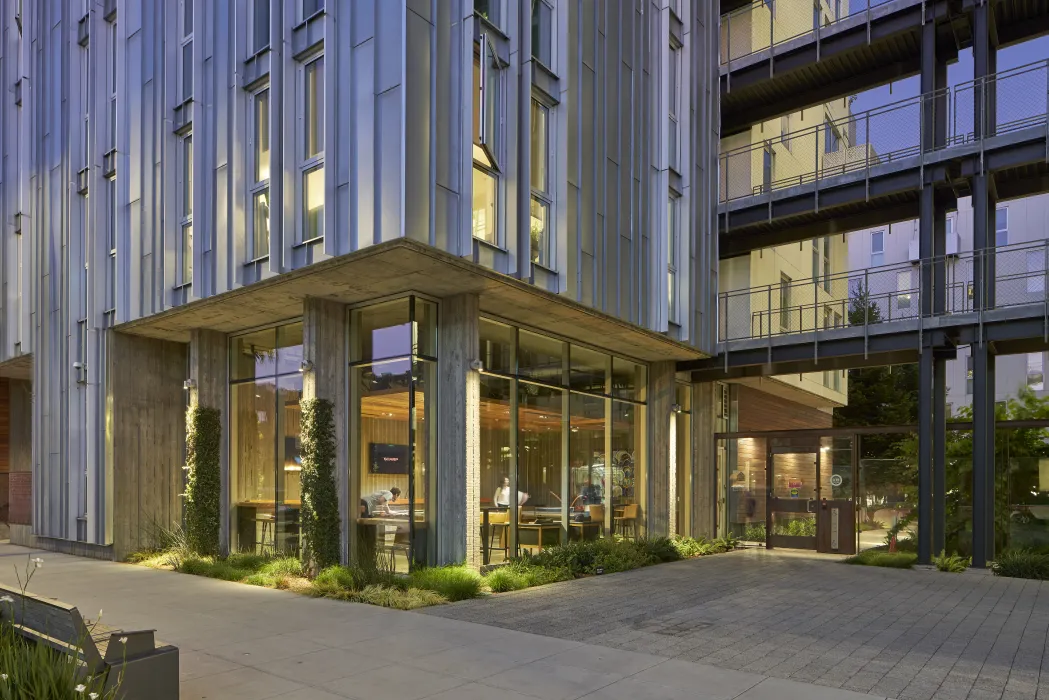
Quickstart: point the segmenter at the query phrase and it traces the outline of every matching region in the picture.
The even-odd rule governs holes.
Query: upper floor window
[[[270,226],[269,186],[270,182],[270,119],[269,88],[256,92],[252,97],[251,121],[249,133],[251,159],[252,184],[250,188],[251,210],[249,222],[251,229],[249,259],[258,259],[269,255]]]
[[[502,0],[474,0],[474,8],[475,12],[495,26],[499,26],[501,22],[502,16],[501,8]]]
[[[680,155],[679,136],[680,91],[680,78],[681,70],[680,59],[681,53],[680,48],[672,45],[669,55],[668,104],[668,164],[671,168],[680,171],[679,157]]]
[[[823,236],[823,253],[822,257],[823,267],[823,284],[825,291],[830,292],[831,288],[831,236]]]
[[[552,67],[553,57],[552,53],[553,37],[553,9],[552,0],[531,0],[532,4],[532,56],[547,67]]]
[[[974,359],[970,351],[970,354],[966,356],[966,395],[973,395],[974,385]]]
[[[840,145],[840,136],[834,124],[829,119],[826,120],[824,125],[825,141],[825,153],[838,152]]]
[[[667,264],[668,310],[668,319],[672,322],[678,322],[678,281],[680,226],[680,203],[677,197],[671,196],[668,201]]]
[[[819,250],[819,239],[812,239],[811,243],[812,249],[811,251],[812,255],[812,279],[814,284],[818,284],[820,276],[820,262],[821,260]]]
[[[1009,215],[1009,211],[1007,207],[996,209],[995,216],[995,246],[1004,246],[1008,245]]]
[[[1037,391],[1044,390],[1043,353],[1029,353],[1027,356],[1027,386],[1031,389]]]
[[[301,72],[302,80],[302,155],[300,163],[302,210],[301,241],[307,241],[323,237],[325,196],[324,187],[324,151],[325,143],[324,120],[324,58],[320,57],[306,64]]]
[[[256,53],[270,46],[270,6],[271,0],[252,0],[252,52]]]
[[[300,19],[305,20],[324,10],[325,6],[325,0],[301,0],[301,8]]]
[[[193,36],[193,0],[180,0],[179,25],[180,49],[180,58],[178,66],[179,77],[178,81],[180,102],[191,99],[193,92],[193,69],[192,58]]]
[[[116,280],[117,268],[116,264],[117,242],[118,199],[116,177],[110,177],[105,180],[106,194],[106,212],[107,216],[106,229],[106,242],[108,254],[106,265],[106,291],[105,308],[108,311],[116,308]]]
[[[792,279],[786,274],[781,272],[780,276],[779,293],[779,321],[781,330],[786,331],[790,329],[791,307],[791,285]]]
[[[530,155],[531,165],[530,242],[530,254],[532,262],[551,268],[551,210],[552,200],[549,184],[549,108],[533,99],[531,106],[531,146]]]
[[[117,107],[117,75],[118,71],[117,48],[117,23],[113,22],[110,26],[109,31],[108,54],[107,58],[108,66],[109,122],[109,148],[116,149]]]
[[[501,145],[502,135],[500,130],[502,97],[500,64],[493,47],[486,37],[482,35],[478,55],[475,55],[474,71],[473,124],[473,183],[472,228],[474,236],[493,245],[499,245],[498,212]]]
[[[788,152],[792,152],[792,139],[788,137],[791,132],[791,114],[780,116],[781,142]]]
[[[193,147],[191,135],[187,135],[180,140],[177,170],[179,202],[178,206],[179,216],[179,249],[178,253],[179,273],[178,284],[183,285],[190,284],[192,280],[193,260]]]
[[[871,235],[871,248],[870,267],[877,267],[884,264],[884,231],[874,231]]]

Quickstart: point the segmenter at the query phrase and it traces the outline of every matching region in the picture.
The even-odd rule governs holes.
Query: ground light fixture
[[[299,372],[304,374],[312,371],[314,367],[313,362],[307,359],[301,361],[299,368]]]

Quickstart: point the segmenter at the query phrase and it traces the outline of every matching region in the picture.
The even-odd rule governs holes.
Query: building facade
[[[11,426],[11,469],[32,492],[28,516],[12,524],[12,541],[118,559],[148,541],[150,528],[181,519],[187,406],[217,408],[222,422],[222,548],[294,551],[298,545],[301,404],[305,399],[325,398],[334,406],[343,559],[369,538],[417,563],[490,561],[495,542],[482,542],[505,479],[529,499],[513,506],[502,550],[617,532],[713,531],[712,456],[713,387],[676,383],[675,362],[714,354],[716,338],[717,10],[706,3],[653,0],[594,3],[577,0],[297,0],[101,0],[35,3],[0,0],[0,74],[9,88],[0,114],[3,306],[0,364],[13,410],[31,410],[31,427]],[[373,518],[385,491],[388,510],[405,522],[386,526]]]

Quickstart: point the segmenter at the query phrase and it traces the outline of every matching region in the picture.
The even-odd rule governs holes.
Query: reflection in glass
[[[612,395],[619,398],[637,401],[646,401],[647,376],[647,366],[620,358],[614,357],[612,363]]]
[[[515,330],[509,326],[485,319],[481,319],[479,332],[480,338],[480,358],[486,371],[510,374],[514,372],[513,359],[513,351],[516,337]]]
[[[607,393],[606,382],[607,368],[610,359],[608,355],[583,347],[572,345],[570,349],[570,361],[569,384],[570,388],[577,391],[586,391],[596,393]]]
[[[230,375],[231,380],[237,380],[274,375],[276,365],[276,330],[271,328],[231,338]]]
[[[270,227],[269,190],[267,188],[255,193],[253,200],[253,258],[257,259],[268,256],[270,241]]]
[[[303,177],[303,241],[308,241],[323,237],[324,233],[324,209],[325,203],[324,180],[324,165],[305,170]]]
[[[522,330],[519,332],[518,373],[522,376],[549,384],[562,385],[563,381],[563,369],[562,360],[565,350],[565,344],[559,340]]]
[[[300,369],[303,355],[302,347],[303,339],[303,326],[301,322],[282,326],[277,329],[277,374],[284,374],[298,373]]]
[[[916,450],[916,434],[873,434],[860,436],[860,455],[857,477],[857,552],[885,546],[887,535],[896,527],[896,548],[911,548],[907,540],[912,540],[916,529],[917,471],[905,455],[910,450],[900,447],[912,444]]]
[[[497,196],[497,181],[494,175],[476,166],[473,169],[473,187],[472,226],[473,236],[492,245],[498,245]]]
[[[1041,427],[997,429],[995,440],[996,462],[995,519],[995,551],[1026,549],[1049,551],[1049,429]],[[1028,415],[1014,415],[1010,418],[1028,418]]]
[[[409,299],[402,299],[394,301],[353,310],[355,332],[352,336],[356,339],[350,361],[376,360],[409,355],[412,350],[412,338]]]
[[[690,535],[692,531],[691,526],[692,455],[691,442],[691,385],[679,383],[676,387],[676,403],[681,407],[681,411],[672,415],[674,432],[672,447],[675,451],[675,499],[672,505],[675,509],[676,531],[670,534]]]
[[[414,442],[413,478],[409,504],[411,509],[411,524],[412,560],[415,566],[425,566],[430,562],[436,549],[436,530],[431,516],[430,505],[435,488],[436,466],[436,418],[433,414],[436,388],[436,362],[417,360],[413,366],[414,416],[413,434]]]
[[[301,469],[301,419],[302,375],[296,371],[293,375],[280,377],[277,381],[279,432],[281,439],[277,441],[276,504],[277,512],[276,535],[276,551],[297,557],[300,549]]]
[[[727,463],[725,483],[726,491],[726,517],[728,533],[742,540],[763,543],[766,538],[766,440],[761,438],[724,439]]]
[[[276,390],[274,379],[261,380],[234,385],[231,390],[231,421],[230,480],[233,504],[231,542],[231,552],[274,552],[276,548],[276,497],[274,468],[276,461]]]

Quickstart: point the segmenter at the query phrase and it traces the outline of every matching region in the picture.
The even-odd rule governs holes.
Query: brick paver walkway
[[[565,583],[431,609],[429,614],[617,648],[683,659],[720,667],[909,700],[1049,700],[1049,653],[1045,644],[1049,622],[1049,582],[996,578],[982,572],[955,574],[849,566],[830,560],[751,550]]]

